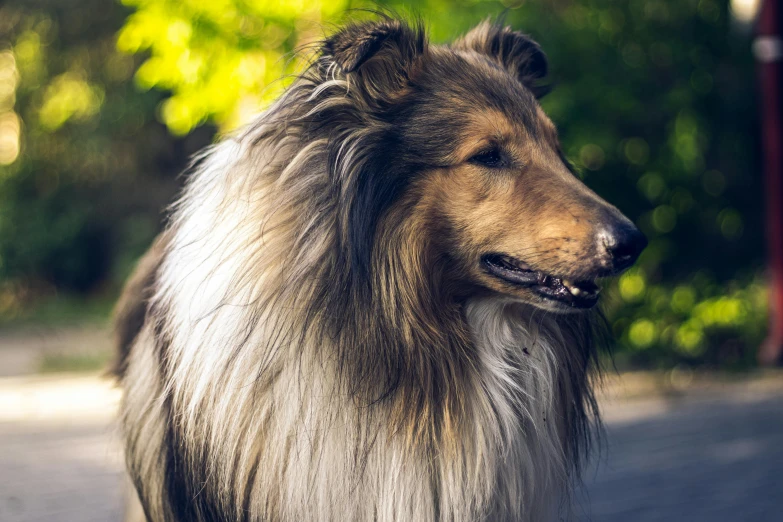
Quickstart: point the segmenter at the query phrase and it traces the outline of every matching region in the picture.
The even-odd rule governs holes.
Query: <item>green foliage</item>
[[[428,0],[415,4],[435,43],[448,41],[488,16],[504,14],[507,23],[536,37],[549,56],[555,90],[542,103],[558,125],[566,154],[576,165],[586,183],[636,221],[651,241],[638,265],[609,287],[605,308],[618,342],[618,359],[638,364],[672,365],[681,362],[742,365],[752,358],[766,325],[766,293],[761,271],[763,264],[761,190],[753,65],[747,32],[731,19],[727,0],[503,0]],[[109,9],[103,0],[74,0],[66,9],[53,0],[37,0],[20,7],[0,7],[0,309],[23,288],[88,289],[121,279],[158,228],[160,209],[174,191],[173,172],[182,167],[184,156],[207,141],[213,124],[226,131],[240,124],[276,96],[286,83],[277,79],[304,66],[292,51],[313,43],[344,18],[368,16],[345,9],[375,4],[360,1],[162,0],[125,0]],[[377,7],[406,11],[406,2],[381,1]],[[174,135],[188,135],[184,142],[164,134],[159,121]]]
[[[154,118],[161,93],[138,93],[131,80],[138,61],[116,50],[116,35],[126,15],[121,6],[98,0],[81,0],[65,3],[49,0],[32,0],[21,5],[0,5],[0,318],[33,313],[25,308],[58,293],[113,293],[158,230],[161,210],[176,191],[175,175],[188,153],[209,141],[210,130],[185,150]]]
[[[284,86],[280,78],[296,71],[296,63],[287,57],[296,47],[320,37],[322,32],[318,21],[331,18],[345,10],[348,5],[348,0],[274,1],[228,0],[123,0],[136,9],[128,18],[118,37],[118,47],[129,54],[149,50],[149,55],[136,72],[136,83],[145,90],[155,86],[170,89],[174,92],[161,106],[161,118],[174,134],[185,134],[210,117],[224,127],[232,127],[248,121],[261,104],[277,97]]]

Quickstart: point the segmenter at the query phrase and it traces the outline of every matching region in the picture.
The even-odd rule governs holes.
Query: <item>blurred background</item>
[[[640,262],[606,289],[605,310],[615,337],[613,371],[601,396],[608,420],[607,451],[578,502],[577,517],[587,520],[779,520],[783,430],[783,378],[778,371],[757,369],[757,353],[768,332],[768,304],[760,95],[751,43],[760,0],[423,0],[419,2],[331,0],[5,0],[0,8],[0,520],[120,520],[120,458],[110,421],[119,393],[97,375],[112,353],[108,324],[111,308],[128,274],[164,223],[165,209],[183,182],[179,175],[191,154],[248,121],[286,86],[283,76],[297,72],[303,62],[293,51],[317,40],[345,20],[368,17],[353,8],[386,8],[423,17],[435,43],[448,42],[485,18],[503,13],[508,24],[533,36],[548,54],[554,91],[541,102],[559,128],[564,149],[586,183],[636,222],[651,241]]]

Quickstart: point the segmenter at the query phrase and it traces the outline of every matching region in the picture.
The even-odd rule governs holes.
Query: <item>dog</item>
[[[579,182],[561,149],[555,127],[537,102],[547,91],[547,59],[537,43],[521,33],[487,20],[450,45],[429,45],[423,25],[382,16],[375,20],[352,23],[324,40],[305,72],[252,124],[197,157],[167,225],[138,266],[119,303],[116,316],[118,356],[114,370],[123,389],[121,421],[129,473],[148,521],[547,521],[565,515],[599,416],[590,386],[598,344],[598,278],[615,275],[633,264],[647,242],[630,220]]]

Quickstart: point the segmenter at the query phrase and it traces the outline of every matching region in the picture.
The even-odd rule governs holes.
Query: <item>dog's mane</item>
[[[361,95],[329,49],[340,49],[334,42],[253,125],[215,146],[197,160],[154,253],[141,267],[120,314],[120,344],[126,348],[117,370],[126,388],[123,408],[129,467],[150,520],[360,520],[469,520],[484,519],[543,520],[564,500],[557,495],[578,476],[578,468],[590,440],[590,420],[598,418],[587,377],[595,356],[595,315],[559,316],[496,297],[458,298],[441,277],[445,260],[432,257],[427,223],[407,219],[417,202],[406,190],[419,165],[401,162],[385,114],[405,93],[392,100],[378,84],[370,97]],[[410,53],[428,52],[421,27],[403,26]]]

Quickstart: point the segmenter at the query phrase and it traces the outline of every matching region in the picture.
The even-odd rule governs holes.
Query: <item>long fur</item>
[[[390,123],[376,116],[392,101],[359,95],[406,78],[349,75],[329,49],[339,49],[337,40],[252,127],[212,148],[198,159],[164,233],[130,285],[120,311],[121,363],[116,367],[124,389],[122,412],[128,467],[149,521],[214,521],[437,521],[514,520],[539,522],[567,512],[568,494],[590,439],[590,421],[596,414],[587,375],[595,354],[592,320],[588,315],[555,315],[520,302],[484,292],[463,297],[444,278],[443,260],[431,258],[432,231],[425,219],[411,219],[420,203],[404,171],[392,171],[401,160],[383,139]],[[393,32],[403,26],[411,46],[389,59],[400,62],[427,51],[422,30],[390,22]],[[350,55],[342,63],[381,70],[385,64]],[[386,36],[363,49],[376,52],[386,44]]]

